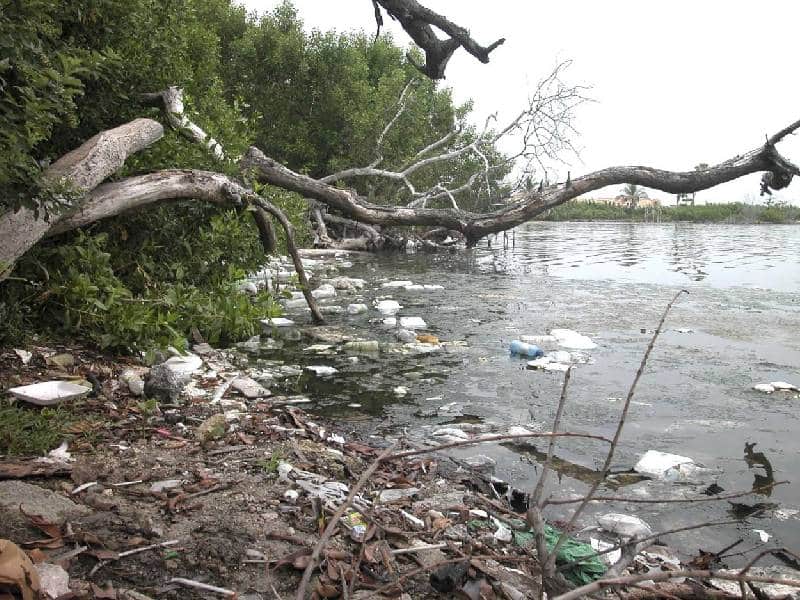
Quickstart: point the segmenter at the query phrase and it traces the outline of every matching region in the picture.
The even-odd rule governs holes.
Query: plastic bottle
[[[533,344],[526,343],[518,340],[513,340],[510,345],[510,353],[513,355],[517,355],[535,358],[542,357],[544,353],[541,348]]]

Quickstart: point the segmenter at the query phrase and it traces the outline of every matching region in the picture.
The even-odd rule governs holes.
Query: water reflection
[[[800,284],[800,237],[795,226],[758,226],[674,224],[594,223],[529,223],[518,230],[516,247],[502,248],[494,247],[492,269],[496,272],[508,270],[583,279],[617,279],[678,285],[703,282],[716,287],[755,286],[788,291],[797,289]]]
[[[772,496],[773,486],[775,482],[772,464],[763,452],[754,452],[753,450],[757,443],[749,443],[745,442],[744,459],[750,469],[757,467],[763,467],[765,471],[763,475],[757,472],[753,472],[754,478],[752,486],[753,491],[768,497]]]

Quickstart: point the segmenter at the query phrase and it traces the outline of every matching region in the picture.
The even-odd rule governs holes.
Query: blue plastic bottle
[[[543,356],[544,352],[536,345],[523,342],[519,340],[513,340],[510,345],[510,353],[513,355],[518,355],[533,358],[537,358]]]

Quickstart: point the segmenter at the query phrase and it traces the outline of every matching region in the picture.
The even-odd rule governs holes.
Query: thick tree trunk
[[[48,167],[43,174],[44,185],[65,186],[75,198],[63,214],[68,216],[86,192],[93,189],[122,166],[128,156],[147,147],[162,137],[164,128],[157,121],[142,118],[98,134]],[[33,209],[23,208],[15,212],[8,212],[0,216],[0,282],[7,277],[20,257],[46,235],[58,217],[46,221],[41,211],[38,216]]]
[[[279,209],[239,183],[222,174],[204,171],[180,170],[167,170],[129,178],[99,186],[88,195],[78,211],[64,218],[52,227],[48,235],[56,235],[130,210],[139,209],[150,204],[171,200],[196,199],[226,205],[239,206],[248,205],[269,214],[278,220],[286,234],[287,248],[293,260],[302,291],[311,311],[313,320],[317,323],[325,322],[310,291],[310,285],[294,240],[294,229],[285,214]]]
[[[252,173],[260,181],[290,190],[324,203],[348,218],[365,223],[393,226],[423,225],[442,227],[462,233],[466,238],[468,244],[473,245],[484,236],[513,228],[552,208],[584,194],[612,185],[632,183],[675,194],[701,191],[755,172],[765,172],[761,187],[767,191],[788,186],[793,176],[800,175],[800,169],[780,155],[775,146],[784,137],[800,127],[799,120],[772,137],[761,147],[700,171],[674,172],[642,166],[622,166],[603,169],[561,184],[553,185],[534,191],[528,191],[506,199],[506,207],[490,213],[479,214],[453,208],[439,209],[382,206],[371,203],[351,189],[342,189],[294,172],[252,147],[241,161],[242,167]]]

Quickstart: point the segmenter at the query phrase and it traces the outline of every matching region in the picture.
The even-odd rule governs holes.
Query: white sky
[[[500,124],[520,110],[536,82],[562,60],[574,60],[566,78],[568,82],[592,85],[589,95],[597,102],[579,108],[580,159],[570,159],[572,177],[607,166],[637,164],[676,170],[692,169],[698,162],[716,163],[754,148],[779,129],[800,118],[800,79],[797,74],[799,5],[798,0],[668,0],[552,0],[544,3],[525,0],[421,0],[422,4],[469,29],[476,40],[485,46],[503,36],[507,42],[491,54],[491,62],[483,65],[460,48],[447,67],[445,84],[452,87],[457,101],[473,98],[478,121],[497,111]],[[294,0],[307,29],[376,30],[371,0]],[[741,201],[759,202],[759,175],[753,175],[698,194],[698,201],[714,202]],[[778,146],[789,159],[800,163],[800,134]],[[248,8],[263,13],[277,6],[278,0],[243,0]],[[800,205],[800,183],[796,181],[777,197]],[[405,47],[411,40],[396,23],[384,19],[397,42]],[[595,192],[594,196],[614,196],[620,187]],[[671,202],[675,198],[657,191],[650,194]]]

